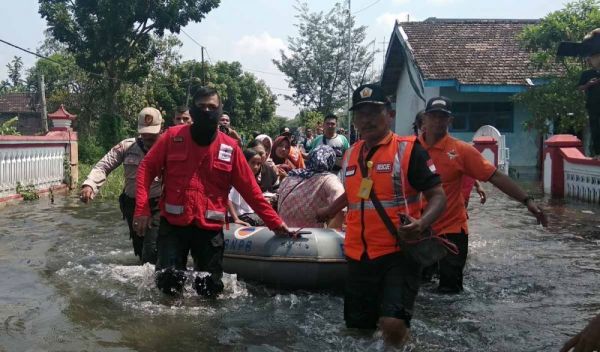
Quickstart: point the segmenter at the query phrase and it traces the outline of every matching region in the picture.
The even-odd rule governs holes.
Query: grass
[[[99,191],[95,198],[108,199],[118,199],[119,195],[121,194],[124,187],[124,183],[123,166],[121,165],[110,173],[105,184],[101,187]],[[81,185],[85,180],[89,174],[93,167],[93,165],[85,164],[81,163],[79,166],[79,177],[78,184]]]

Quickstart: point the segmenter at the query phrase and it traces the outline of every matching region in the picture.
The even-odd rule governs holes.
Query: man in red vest
[[[418,292],[422,267],[404,248],[400,248],[397,235],[404,241],[416,238],[435,221],[445,208],[446,199],[441,185],[441,181],[427,153],[419,144],[415,137],[400,137],[389,129],[395,113],[379,85],[368,84],[357,88],[353,95],[353,122],[363,138],[348,149],[343,157],[341,175],[346,192],[329,207],[318,211],[319,220],[330,218],[347,206],[347,226],[344,249],[348,262],[348,279],[344,302],[344,317],[347,327],[373,329],[378,325],[387,344],[399,346],[407,340],[415,299]],[[422,211],[421,194],[427,199],[427,207]]]
[[[171,127],[164,133],[138,167],[136,205],[134,224],[137,232],[142,235],[149,226],[148,190],[153,180],[158,176],[162,176],[164,188],[160,202],[161,218],[157,243],[158,252],[156,282],[159,289],[168,294],[180,293],[184,285],[187,259],[190,250],[194,261],[194,270],[209,272],[208,276],[196,277],[193,286],[200,295],[213,296],[223,291],[222,274],[222,264],[224,245],[222,226],[227,221],[226,212],[229,191],[233,185],[268,227],[280,235],[291,235],[290,231],[265,199],[246,160],[236,140],[217,130],[222,110],[222,101],[214,88],[202,87],[195,94],[189,111],[194,124]]]

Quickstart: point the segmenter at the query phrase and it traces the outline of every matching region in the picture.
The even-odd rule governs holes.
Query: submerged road
[[[54,205],[47,198],[34,202],[25,202],[0,209],[0,351],[290,351],[346,351],[383,350],[381,338],[345,329],[342,318],[343,298],[333,292],[274,291],[254,283],[246,283],[232,275],[225,275],[225,293],[214,302],[196,297],[189,281],[183,298],[173,299],[162,296],[154,289],[152,265],[138,266],[132,251],[126,228],[115,201],[82,205],[77,199],[57,197]],[[522,206],[491,190],[487,205],[481,206],[473,197],[470,208],[470,253],[466,274],[466,292],[456,296],[435,295],[433,284],[422,287],[417,303],[411,341],[405,351],[555,351],[600,310],[600,207],[572,201],[542,201],[551,219],[548,230],[537,226]]]

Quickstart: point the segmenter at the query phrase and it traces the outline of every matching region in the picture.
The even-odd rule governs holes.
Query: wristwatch
[[[533,201],[534,199],[533,197],[528,195],[529,196],[527,196],[521,201],[526,207],[527,205],[527,204],[530,200]]]

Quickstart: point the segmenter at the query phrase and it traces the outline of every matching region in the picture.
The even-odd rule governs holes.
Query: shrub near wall
[[[96,194],[96,199],[106,199],[117,200],[122,191],[124,187],[124,171],[122,166],[119,166],[118,168],[112,171],[108,177],[106,182],[100,189],[97,195]],[[92,169],[94,165],[86,164],[83,163],[79,165],[79,183],[78,183],[80,187],[85,180]]]

